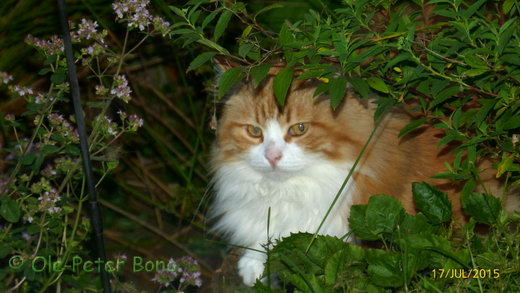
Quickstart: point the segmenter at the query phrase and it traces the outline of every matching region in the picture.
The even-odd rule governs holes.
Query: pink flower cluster
[[[117,16],[116,19],[120,19],[127,22],[129,28],[138,28],[141,32],[148,28],[150,24],[153,24],[155,30],[161,32],[164,36],[168,33],[168,29],[171,24],[166,21],[158,16],[152,16],[148,10],[149,0],[120,0],[113,3],[112,6]]]
[[[114,85],[110,92],[112,94],[121,99],[126,103],[128,103],[131,99],[130,95],[132,91],[131,90],[128,85],[128,81],[124,75],[117,75],[115,76],[114,77]]]
[[[201,287],[202,283],[200,268],[196,260],[189,256],[185,256],[175,260],[171,258],[168,263],[168,268],[155,274],[154,278],[151,280],[160,284],[165,287],[167,287],[177,280],[178,280],[179,284],[178,288],[185,288],[189,286],[194,286]]]
[[[13,80],[13,77],[10,75],[4,72],[0,72],[0,82],[4,84],[8,84],[9,82]]]
[[[43,40],[38,38],[31,35],[28,35],[25,40],[25,42],[43,51],[46,56],[63,54],[64,50],[64,45],[63,40],[55,35],[51,36],[52,37],[48,40]]]

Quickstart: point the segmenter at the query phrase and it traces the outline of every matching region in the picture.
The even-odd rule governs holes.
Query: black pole
[[[64,0],[58,0],[58,3],[65,50],[65,54],[67,61],[69,79],[78,133],[80,138],[80,147],[83,165],[89,196],[90,218],[92,226],[94,229],[94,240],[96,244],[96,250],[98,259],[102,261],[100,268],[101,279],[103,284],[104,292],[109,293],[111,292],[109,277],[105,269],[106,257],[103,235],[103,228],[100,210],[98,203],[93,176],[92,168],[88,145],[88,140],[83,112],[80,100],[79,84],[77,78],[68,23],[66,15],[66,10]]]

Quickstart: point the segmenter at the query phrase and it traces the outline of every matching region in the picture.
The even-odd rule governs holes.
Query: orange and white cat
[[[263,273],[266,254],[262,252],[269,237],[273,240],[288,236],[293,232],[315,232],[373,128],[375,106],[371,101],[348,94],[342,105],[333,111],[327,96],[312,97],[319,80],[295,81],[289,92],[284,107],[277,105],[273,91],[273,77],[278,69],[274,66],[267,79],[256,88],[249,82],[239,84],[226,100],[217,130],[217,136],[212,155],[212,166],[215,195],[211,216],[217,219],[215,230],[224,233],[232,244],[248,247],[238,262],[239,273],[246,285],[252,285]],[[430,128],[418,130],[400,139],[397,134],[413,118],[402,110],[395,109],[387,114],[338,201],[319,233],[341,237],[349,231],[348,224],[349,211],[352,204],[366,203],[371,195],[384,193],[398,198],[410,214],[415,212],[411,191],[411,181],[429,181],[453,196],[458,186],[453,186],[446,180],[428,180],[431,175],[444,171],[443,161],[450,160],[449,152],[436,147],[439,132]],[[463,217],[459,200],[453,200],[453,212],[456,217]]]

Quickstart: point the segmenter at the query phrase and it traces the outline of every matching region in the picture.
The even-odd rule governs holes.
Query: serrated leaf
[[[391,92],[385,82],[381,79],[376,77],[372,77],[367,80],[369,86],[376,90],[380,92],[387,93]]]
[[[265,63],[251,68],[250,72],[252,79],[254,88],[258,87],[258,85],[262,82],[269,72],[271,65]]]
[[[366,252],[366,259],[368,263],[367,271],[370,276],[373,283],[379,286],[386,287],[398,287],[402,286],[403,282],[402,271],[400,259],[399,255],[383,251],[381,250],[371,249]]]
[[[338,107],[343,100],[345,96],[345,94],[347,87],[347,79],[343,77],[339,77],[334,79],[330,82],[330,97],[331,105],[334,110]]]
[[[218,53],[215,52],[206,52],[199,55],[194,59],[193,59],[188,68],[186,72],[189,72],[199,67],[208,61]]]
[[[497,219],[501,209],[501,204],[499,199],[493,196],[477,193],[470,193],[472,194],[461,195],[461,203],[466,213],[474,218],[478,222],[489,224],[494,224]]]
[[[219,98],[223,97],[227,91],[231,89],[240,79],[242,74],[243,74],[242,68],[238,67],[234,67],[227,70],[227,71],[223,73],[219,80],[218,89],[218,94]]]
[[[294,72],[294,68],[288,67],[282,70],[275,76],[273,85],[275,96],[279,105],[284,105],[287,93],[291,85],[293,77]]]
[[[421,126],[424,122],[428,120],[428,118],[426,117],[422,117],[424,118],[417,119],[411,122],[401,129],[400,133],[399,133],[398,137],[401,137],[409,133],[414,130],[418,127]]]
[[[451,203],[448,198],[446,193],[441,192],[428,183],[422,182],[423,183],[416,182],[412,182],[412,191],[414,200],[419,211],[421,211],[428,219],[431,223],[435,224],[439,224],[447,221],[451,219],[452,213],[451,207]]]
[[[0,204],[0,214],[3,218],[9,222],[14,223],[18,222],[19,219],[21,214],[19,205],[16,200],[12,199],[11,197],[5,196],[1,199]]]
[[[217,22],[215,29],[213,38],[216,43],[218,40],[223,34],[228,25],[232,15],[232,12],[229,10],[224,10],[220,16]]]
[[[400,223],[404,214],[404,209],[401,203],[394,198],[384,195],[375,195],[370,198],[368,203],[365,217],[366,223],[373,234],[380,235],[385,234],[390,234]]]

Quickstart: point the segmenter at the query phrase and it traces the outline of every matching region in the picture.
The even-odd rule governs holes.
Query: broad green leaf
[[[403,285],[402,269],[400,260],[401,256],[397,254],[386,252],[382,250],[370,249],[366,251],[366,259],[368,263],[367,271],[371,278],[371,281],[375,284],[382,287],[399,287]]]
[[[331,105],[334,110],[338,107],[343,100],[345,96],[345,94],[347,87],[347,82],[346,78],[342,77],[340,77],[333,79],[330,83],[330,97]]]
[[[497,219],[501,209],[501,204],[499,199],[493,196],[485,194],[475,193],[463,195],[461,197],[461,203],[466,213],[474,218],[478,222],[489,224],[494,224]]]
[[[328,285],[334,285],[338,279],[338,275],[344,270],[347,265],[347,260],[348,262],[346,250],[342,249],[342,250],[338,251],[331,256],[326,263],[324,271],[325,281]]]
[[[397,226],[402,220],[404,213],[404,209],[401,204],[397,199],[384,195],[373,195],[369,200],[367,207],[365,218],[366,223],[372,233],[378,235],[387,234],[391,234]]]
[[[5,196],[0,200],[0,214],[3,218],[9,222],[14,223],[18,222],[19,219],[21,214],[19,205],[16,200],[12,199],[11,197]]]
[[[387,93],[391,92],[390,91],[386,84],[382,79],[376,77],[372,77],[367,80],[369,86],[376,90],[380,92]]]
[[[417,182],[412,182],[412,191],[414,200],[419,211],[421,211],[428,219],[431,223],[435,224],[439,224],[447,221],[451,219],[452,213],[451,207],[451,203],[448,198],[446,193],[441,192],[429,184],[424,182],[421,183]]]
[[[232,15],[232,12],[229,10],[224,10],[220,16],[217,22],[215,29],[213,38],[216,43],[223,34],[228,25]]]
[[[255,88],[262,82],[269,72],[270,68],[271,68],[271,64],[264,63],[264,64],[259,65],[251,68],[250,73],[252,78],[253,84]]]
[[[288,67],[282,70],[275,76],[274,80],[274,84],[273,84],[275,96],[279,105],[284,105],[287,93],[291,85],[293,77],[294,72],[294,68]]]
[[[379,239],[379,235],[373,234],[366,222],[366,215],[367,205],[353,205],[350,211],[349,222],[349,226],[351,230],[359,239],[364,240],[375,240]]]
[[[223,73],[219,80],[218,89],[218,94],[219,98],[223,97],[227,91],[231,89],[241,78],[243,74],[242,68],[238,67],[234,67],[227,70],[227,71]]]
[[[206,52],[197,56],[190,64],[186,72],[189,72],[199,67],[208,61],[218,53],[215,52]]]
[[[427,116],[422,118],[414,120],[408,124],[402,129],[401,130],[398,136],[401,137],[409,133],[414,130],[428,120]]]

